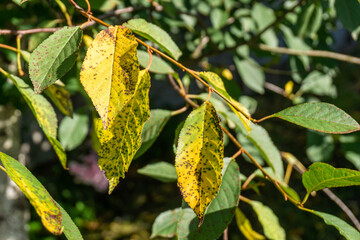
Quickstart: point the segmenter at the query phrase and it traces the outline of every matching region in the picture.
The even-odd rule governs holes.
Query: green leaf
[[[35,93],[39,93],[63,76],[69,71],[75,62],[75,54],[77,51],[82,38],[82,31],[80,27],[65,27],[62,29],[57,31],[44,41],[31,53],[29,67],[29,72],[34,88]]]
[[[78,228],[72,220],[68,214],[59,204],[55,202],[58,207],[59,207],[62,214],[62,221],[61,225],[63,226],[63,232],[67,239],[70,240],[83,240],[83,238]]]
[[[152,226],[152,233],[150,238],[161,237],[166,238],[170,238],[175,236],[176,234],[177,224],[179,216],[180,211],[181,213],[181,208],[177,208],[175,209],[166,211],[160,214],[155,220],[155,221]]]
[[[175,182],[177,179],[176,170],[173,164],[172,164],[165,162],[156,162],[158,163],[153,163],[149,164],[142,168],[137,171],[140,174],[142,174],[156,179],[163,182]]]
[[[259,221],[263,227],[265,236],[269,239],[274,240],[284,240],[286,239],[286,235],[284,230],[281,226],[277,217],[272,210],[272,209],[264,205],[260,202],[251,200],[250,204],[256,213],[258,217]]]
[[[183,205],[177,227],[178,240],[184,240],[182,239],[194,240],[217,239],[223,232],[233,219],[235,210],[239,202],[239,198],[241,185],[239,168],[237,164],[233,159],[225,158],[224,161],[224,167],[222,171],[223,178],[219,193],[211,203],[206,212],[203,224],[199,228],[197,218],[194,212],[184,204]]]
[[[46,136],[53,147],[63,167],[66,168],[67,157],[63,148],[60,143],[56,140],[58,123],[57,119],[56,114],[53,108],[46,98],[41,95],[35,94],[31,87],[27,84],[20,78],[13,75],[8,74],[7,76],[11,79],[21,94],[32,111],[35,117]]]
[[[61,230],[62,224],[62,220],[63,216],[59,208],[53,199],[44,187],[31,173],[28,169],[16,160],[5,154],[0,151],[0,160],[5,168],[8,176],[17,184],[20,189],[28,199],[35,209],[37,213],[40,217],[43,224],[52,234],[59,235],[63,232]]]
[[[60,111],[67,116],[68,116],[72,117],[73,113],[73,107],[72,102],[70,98],[70,94],[68,90],[63,86],[59,85],[55,83],[47,88],[44,92],[51,100]]]
[[[41,32],[39,33],[32,34],[29,36],[28,45],[28,51],[32,52],[36,47],[48,37],[52,34],[50,33],[45,32]],[[54,19],[56,20],[46,20],[39,23],[38,28],[52,28],[56,27],[57,24],[60,23],[59,19]]]
[[[236,106],[246,114],[246,115],[243,114],[235,109],[232,105],[228,103],[229,106],[233,111],[239,118],[244,125],[248,132],[251,132],[250,121],[248,118],[250,115],[249,111],[241,104],[232,98],[228,93],[221,78],[216,74],[212,72],[201,72],[200,75],[203,78],[216,90],[219,92],[226,98],[234,105]]]
[[[348,240],[360,239],[360,232],[358,231],[353,227],[341,219],[337,217],[327,213],[317,211],[313,211],[314,214],[322,218],[327,225],[331,225],[338,229],[339,233],[343,236]]]
[[[224,149],[223,140],[223,133],[220,125],[220,121],[214,108],[210,102],[205,102],[197,109],[192,111],[187,118],[179,136],[177,151],[175,162],[176,171],[178,176],[178,185],[184,199],[194,211],[200,220],[200,225],[203,219],[205,211],[209,204],[214,199],[220,188],[221,182],[221,171],[223,167],[223,154]]]
[[[309,159],[313,162],[322,162],[330,160],[332,158],[335,146],[334,143],[333,137],[330,135],[311,131],[307,131],[307,134],[306,153]]]
[[[137,34],[147,39],[156,43],[157,44],[170,55],[177,60],[182,54],[182,53],[176,44],[167,33],[166,31],[155,25],[146,21],[146,20],[142,19],[138,18],[140,19],[133,19],[122,25],[130,29]]]
[[[218,8],[217,8],[210,10],[210,18],[212,25],[215,29],[219,29],[226,25],[227,20],[229,17],[227,13],[227,12],[222,9]]]
[[[308,171],[304,172],[302,176],[302,182],[308,193],[326,188],[337,187],[344,187],[349,186],[360,185],[360,172],[358,171],[342,168],[335,168],[328,164],[322,163],[315,163],[310,166]]]
[[[320,28],[322,23],[323,10],[321,5],[319,1],[318,1],[307,2],[301,9],[301,11],[298,19],[296,22],[296,26],[295,26],[297,34],[300,38],[307,37],[309,37],[314,38],[316,34]]]
[[[278,149],[273,142],[268,133],[264,128],[259,125],[251,124],[252,131],[248,135],[243,126],[237,123],[235,116],[232,114],[228,114],[228,117],[234,122],[235,122],[237,127],[241,134],[247,138],[259,151],[261,155],[269,166],[272,168],[279,179],[283,179],[284,173],[283,164],[280,153]],[[241,138],[238,139],[241,140]]]
[[[313,102],[311,103],[306,103],[294,106],[286,109],[274,114],[274,116],[301,126],[307,128],[318,131],[328,133],[337,134],[341,134],[348,133],[360,130],[360,125],[350,116],[342,110],[331,104],[319,102]]]
[[[318,71],[312,71],[303,81],[301,85],[300,90],[305,93],[311,93],[320,96],[329,96],[335,98],[337,95],[337,91],[336,87],[333,83],[333,80],[331,76],[327,74],[324,74]]]
[[[69,151],[73,150],[79,146],[81,145],[81,144],[85,139],[88,133],[89,129],[89,119],[87,114],[83,114],[75,113],[73,117],[74,118],[66,117],[64,118],[61,123],[59,127],[59,139],[62,145],[65,149]]]
[[[149,69],[149,72],[157,73],[162,74],[169,74],[174,73],[174,71],[170,65],[161,58],[153,54],[152,57],[152,61],[151,65]],[[139,60],[140,65],[145,68],[147,67],[150,59],[149,53],[145,51],[139,50],[137,52],[137,56]]]
[[[345,158],[353,164],[356,168],[356,169],[360,170],[360,135],[359,133],[355,135],[346,135],[340,136],[340,138],[341,148],[344,153]]]
[[[265,240],[265,237],[262,235],[253,230],[253,229],[250,222],[243,213],[244,212],[241,212],[239,208],[236,208],[235,215],[237,225],[239,229],[247,240]]]
[[[265,90],[264,89],[265,77],[264,73],[261,69],[261,68],[256,62],[249,58],[247,59],[241,60],[237,57],[235,55],[234,60],[235,64],[239,74],[243,80],[244,84],[252,90],[260,94],[264,94]]]
[[[150,75],[146,70],[142,70],[139,74],[138,82],[134,91],[134,95],[125,105],[113,121],[113,122],[108,129],[104,129],[101,120],[97,119],[95,123],[96,132],[101,146],[98,151],[99,159],[98,163],[101,170],[104,170],[106,176],[109,181],[109,194],[111,193],[119,182],[120,177],[124,178],[134,156],[138,150],[141,144],[141,134],[145,123],[148,119],[150,115],[149,103],[149,99],[148,95],[150,86]]]
[[[258,32],[262,31],[264,29],[270,25],[270,24],[276,20],[276,18],[273,10],[260,3],[255,3],[252,8],[251,15],[252,17],[255,21],[258,27]],[[276,35],[275,31],[273,29],[269,29],[263,33],[260,37],[262,41],[266,43],[267,45],[275,47],[278,46],[278,38]]]
[[[171,117],[171,111],[159,109],[154,109],[156,110],[151,110],[149,119],[145,124],[143,128],[141,140],[142,142],[141,146],[137,152],[134,158],[136,159],[137,158],[144,154],[152,145],[158,137],[166,124]]]
[[[335,3],[336,14],[339,19],[345,28],[347,29],[351,32],[358,29],[360,25],[360,19],[358,13],[359,15],[360,9],[360,3],[356,0],[350,0],[342,1],[337,0]]]

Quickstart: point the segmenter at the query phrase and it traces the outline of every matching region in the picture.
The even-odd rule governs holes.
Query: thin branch
[[[62,27],[58,27],[56,28],[37,28],[25,30],[14,30],[4,29],[0,29],[0,35],[10,35],[8,34],[15,35],[24,35],[37,33],[46,32],[54,32],[60,29],[62,29]]]
[[[186,111],[187,111],[188,107],[188,103],[187,105],[177,110],[175,110],[171,112],[171,116],[175,116],[180,114]]]
[[[12,51],[17,52],[17,49],[11,46],[10,46],[3,44],[0,43],[0,48],[2,48],[7,49]]]
[[[261,50],[268,51],[268,52],[284,54],[290,55],[305,56],[328,58],[360,65],[360,58],[355,57],[343,54],[333,52],[329,51],[315,50],[302,50],[292,49],[281,47],[272,47],[264,44],[260,44],[256,46]]]
[[[6,169],[0,165],[0,169],[6,173],[7,173]]]

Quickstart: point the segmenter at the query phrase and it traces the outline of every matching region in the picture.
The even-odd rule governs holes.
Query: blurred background
[[[92,15],[102,17],[108,24],[121,24],[133,18],[142,18],[159,26],[171,36],[183,52],[179,62],[196,71],[214,71],[222,77],[230,95],[248,107],[254,118],[258,119],[298,103],[317,101],[333,103],[360,122],[360,67],[354,64],[323,58],[300,57],[272,53],[261,48],[261,44],[275,48],[279,46],[305,50],[313,49],[333,51],[359,57],[359,17],[350,14],[350,22],[344,18],[343,9],[339,1],[309,1],[290,13],[286,12],[298,2],[290,0],[161,0],[157,1],[135,0],[90,0]],[[0,149],[25,164],[47,189],[52,197],[69,213],[86,240],[102,239],[108,240],[123,239],[149,239],[153,222],[161,212],[181,206],[182,197],[175,182],[165,183],[138,173],[137,170],[151,163],[163,161],[173,164],[175,156],[173,149],[176,127],[188,114],[183,114],[171,118],[152,147],[144,154],[132,162],[129,171],[111,195],[107,194],[108,183],[96,164],[98,158],[93,146],[92,136],[94,112],[90,102],[79,81],[79,72],[88,44],[103,27],[96,24],[84,30],[84,37],[77,63],[61,80],[70,93],[74,111],[73,120],[56,109],[59,122],[60,140],[67,151],[69,171],[64,170],[28,106],[12,83],[0,74]],[[319,134],[278,120],[269,120],[261,124],[267,131],[280,151],[291,152],[307,167],[313,162],[326,162],[334,166],[360,170],[360,135],[355,133],[343,136]],[[38,28],[54,28],[68,25],[70,19],[75,26],[87,21],[66,0],[30,0],[20,5],[21,0],[2,0],[0,4],[0,29],[20,30]],[[260,178],[256,181],[260,187],[242,192],[245,197],[262,201],[274,210],[287,234],[287,239],[341,239],[336,230],[324,224],[321,219],[298,210],[290,203],[285,201],[270,182]],[[12,186],[1,171],[0,176],[0,239],[25,232],[23,236],[14,239],[49,240],[66,238],[52,236],[43,226],[35,211],[18,192],[13,199],[6,198]],[[166,75],[153,73],[150,94],[151,109],[177,110],[186,104],[169,83]],[[307,202],[311,208],[330,213],[349,221],[340,208],[321,192]],[[360,219],[360,195],[357,187],[332,190],[350,207],[356,217]],[[17,75],[17,54],[13,51],[0,47],[0,67]],[[37,33],[22,36],[20,45],[22,50],[31,52],[52,33]],[[190,93],[196,94],[205,91],[187,75],[173,65]],[[301,183],[301,174],[293,172],[289,185],[303,197],[306,192]],[[246,204],[240,203],[240,207],[250,220],[255,230],[263,232],[256,216]],[[240,157],[238,161],[241,173],[248,177],[256,168],[252,164]],[[0,43],[16,48],[16,34],[0,34]],[[229,227],[229,239],[245,239],[233,221]],[[260,37],[253,37],[278,18],[278,23]],[[238,150],[230,143],[225,148],[225,156],[230,157]],[[21,61],[25,74],[22,78],[30,84],[27,62]],[[79,5],[86,9],[85,1],[78,1]],[[354,11],[360,7],[355,4]]]

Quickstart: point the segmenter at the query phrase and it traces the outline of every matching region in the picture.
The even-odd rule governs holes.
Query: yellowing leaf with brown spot
[[[18,185],[20,189],[25,195],[33,206],[40,217],[43,224],[50,232],[56,235],[60,235],[62,232],[62,214],[59,207],[58,207],[53,199],[44,187],[31,173],[26,167],[16,160],[5,154],[0,152],[0,160],[6,170],[8,176]]]
[[[123,29],[118,26],[114,26],[100,32],[96,37],[89,48],[83,63],[80,75],[80,80],[84,88],[91,99],[103,123],[104,129],[108,128],[116,116],[133,96],[139,73],[139,65],[136,52],[137,43],[131,31],[127,28]]]
[[[232,98],[228,93],[221,78],[215,73],[211,72],[201,72],[201,77],[203,77],[213,88],[219,92],[225,97],[235,106],[242,111],[245,115],[240,112],[234,107],[230,104],[228,103],[229,106],[232,110],[239,118],[245,127],[248,133],[251,131],[251,126],[250,128],[251,121],[249,120],[250,114],[247,108],[245,107],[237,101]]]
[[[184,199],[194,211],[199,219],[201,224],[207,207],[217,194],[220,188],[222,178],[221,173],[223,166],[223,153],[224,149],[223,140],[223,134],[220,126],[220,122],[215,109],[210,102],[205,102],[197,109],[191,112],[184,124],[179,136],[175,165],[178,178],[178,185],[182,194]]]
[[[63,83],[59,82],[54,83],[56,84],[51,85],[44,91],[45,93],[57,107],[61,112],[67,116],[73,117],[73,107],[69,91],[64,87]]]
[[[109,190],[109,195],[118,183],[120,177],[124,178],[127,171],[134,156],[141,145],[141,136],[144,124],[149,119],[150,115],[149,100],[148,96],[150,85],[150,75],[146,70],[142,70],[139,74],[138,82],[133,96],[122,109],[113,121],[109,128],[105,130],[102,126],[101,120],[97,119],[95,122],[96,131],[101,146],[98,151],[99,159],[98,163],[101,169],[105,171],[105,174],[110,183]]]

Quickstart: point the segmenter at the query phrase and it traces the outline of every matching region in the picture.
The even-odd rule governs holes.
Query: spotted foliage
[[[39,93],[65,75],[65,73],[69,71],[75,62],[76,58],[76,53],[82,38],[82,31],[80,27],[65,27],[57,31],[44,41],[32,52],[30,56],[29,71],[30,77],[34,86],[35,93]]]
[[[109,195],[118,183],[120,177],[124,178],[131,162],[134,156],[141,145],[141,136],[144,124],[149,119],[150,115],[149,100],[148,96],[150,85],[150,74],[145,70],[141,70],[139,74],[138,80],[133,97],[125,105],[113,121],[113,122],[108,129],[104,129],[100,119],[96,120],[95,125],[98,138],[101,146],[98,151],[99,159],[98,163],[101,169],[105,171],[105,175],[109,181]]]
[[[73,113],[73,107],[72,102],[70,98],[70,94],[68,90],[63,86],[59,85],[55,83],[47,88],[44,92],[61,112],[66,115],[72,117]]]
[[[52,233],[59,236],[62,232],[61,228],[62,220],[62,214],[59,208],[56,203],[44,187],[31,173],[28,169],[16,160],[10,157],[5,154],[0,152],[0,159],[5,168],[8,175],[19,187],[22,192],[23,192],[35,209],[45,227]]]
[[[118,26],[114,26],[102,31],[97,35],[88,50],[81,69],[80,78],[81,82],[92,101],[103,123],[104,129],[108,128],[116,116],[133,96],[138,78],[139,72],[139,65],[136,52],[137,43],[130,29],[122,29]]]
[[[25,100],[32,111],[40,126],[44,132],[49,141],[53,147],[63,167],[66,168],[67,157],[63,148],[59,141],[56,139],[57,135],[57,131],[58,123],[57,119],[56,114],[53,108],[46,98],[41,95],[37,95],[28,84],[27,84],[20,78],[9,74],[8,76],[13,82]]]
[[[197,109],[190,113],[184,124],[179,136],[175,165],[178,178],[178,185],[182,194],[184,199],[195,212],[201,223],[203,219],[206,208],[215,197],[220,189],[222,175],[221,174],[223,166],[223,153],[224,149],[223,140],[223,134],[220,125],[219,119],[214,108],[210,102],[205,102]]]

